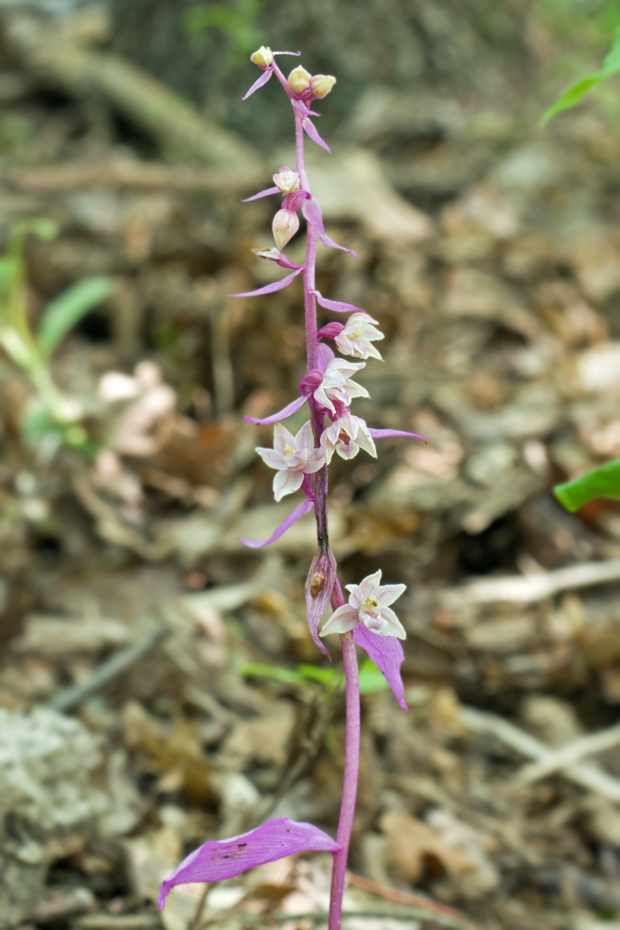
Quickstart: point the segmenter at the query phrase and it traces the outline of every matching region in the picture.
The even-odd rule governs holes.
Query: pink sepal
[[[303,127],[310,139],[320,146],[331,155],[331,151],[327,144],[323,141],[314,125],[310,119],[307,116],[302,123]]]
[[[330,549],[325,555],[319,550],[312,561],[307,578],[305,588],[305,593],[307,616],[310,633],[316,645],[323,654],[330,658],[329,653],[324,644],[318,636],[318,626],[323,615],[329,606],[336,576],[337,567],[335,558]]]
[[[306,116],[311,116],[309,115],[320,117],[318,116],[322,115],[317,112],[311,110],[303,100],[292,99],[291,102],[294,108],[298,110]]]
[[[275,292],[288,286],[292,281],[300,272],[302,269],[300,268],[279,281],[271,283],[263,287],[253,291],[226,295],[229,297],[235,297],[237,298],[253,296],[259,296]]]
[[[286,51],[272,51],[272,55],[281,55],[296,56],[300,56],[301,52],[300,51],[296,52]]]
[[[307,499],[299,504],[292,512],[275,530],[268,540],[260,541],[251,541],[240,537],[240,541],[250,548],[255,549],[264,547],[271,544],[281,537],[290,527],[310,511],[314,505],[314,501]]]
[[[280,192],[278,187],[274,186],[274,187],[264,190],[252,196],[241,201],[242,202],[249,202],[261,198],[275,194]]]
[[[287,818],[277,818],[247,833],[219,841],[214,840],[205,843],[186,857],[167,880],[163,882],[157,903],[161,912],[164,908],[166,898],[173,886],[181,884],[213,882],[233,877],[250,868],[302,852],[315,851],[337,852],[341,848],[335,840],[316,827],[308,823],[293,821]]]
[[[331,300],[323,297],[318,291],[314,291],[318,304],[326,309],[336,312],[366,312],[353,305],[344,302]]]
[[[352,631],[354,641],[367,652],[370,659],[379,667],[402,709],[408,711],[404,698],[404,687],[400,671],[401,666],[404,659],[404,651],[399,639],[393,636],[380,635],[369,630],[363,623],[359,623]]]
[[[269,68],[264,70],[260,76],[254,83],[242,99],[245,100],[257,90],[261,87],[268,82],[273,72],[273,68]]]
[[[352,254],[357,260],[358,256],[354,251],[342,246],[338,244],[325,234],[321,208],[315,197],[312,197],[302,205],[302,212],[308,222],[313,225],[319,238],[325,246],[342,250]]]
[[[333,339],[341,333],[344,328],[343,324],[336,322],[331,322],[319,330],[317,334],[317,339],[326,338]]]
[[[268,425],[276,423],[290,416],[299,410],[307,400],[307,396],[303,396],[296,399],[280,411],[265,418],[254,418],[246,416],[244,418],[246,421],[257,425]]]
[[[369,432],[372,437],[376,439],[395,437],[407,437],[419,439],[425,443],[428,443],[422,436],[410,432],[388,429],[379,429],[369,428]]]
[[[330,362],[334,360],[336,356],[332,349],[327,344],[319,343],[317,350],[317,357],[320,370],[324,372]]]

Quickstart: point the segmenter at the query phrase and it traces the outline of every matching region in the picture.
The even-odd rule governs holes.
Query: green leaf
[[[49,304],[42,318],[38,334],[38,344],[43,355],[48,357],[59,343],[84,315],[100,302],[109,296],[113,288],[113,282],[108,277],[91,277],[74,285]]]
[[[620,500],[620,459],[616,459],[599,467],[572,481],[561,484],[554,487],[554,492],[560,503],[568,510],[572,512],[576,511],[590,501],[603,497],[615,500]]]
[[[288,684],[298,684],[302,683],[302,679],[298,672],[283,668],[260,663],[247,663],[241,668],[241,673],[244,677],[249,676],[269,678]]]
[[[543,126],[547,124],[549,120],[559,113],[576,105],[590,89],[598,84],[608,76],[602,71],[583,78],[574,83],[565,93],[558,98],[555,102],[543,115],[540,121],[540,125]]]
[[[609,77],[620,72],[620,28],[616,31],[616,35],[611,49],[604,61],[602,70],[606,77]]]
[[[367,658],[362,664],[359,671],[359,686],[360,694],[371,694],[390,688],[383,674],[374,662]]]

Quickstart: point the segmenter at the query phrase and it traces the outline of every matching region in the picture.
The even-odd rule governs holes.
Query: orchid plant
[[[278,539],[300,518],[314,509],[319,547],[310,567],[305,588],[309,632],[321,653],[330,656],[321,637],[339,633],[343,657],[346,699],[346,737],[344,779],[339,824],[335,840],[311,824],[276,818],[245,834],[230,839],[209,841],[190,854],[163,884],[158,904],[161,909],[172,886],[192,882],[210,882],[238,875],[246,869],[298,852],[320,850],[332,853],[333,863],[328,930],[340,929],[346,865],[352,829],[358,778],[360,742],[360,697],[356,645],[362,648],[381,670],[403,710],[407,710],[400,670],[405,655],[400,641],[407,634],[390,605],[406,590],[403,584],[381,585],[381,570],[346,588],[351,593],[345,603],[328,534],[328,466],[334,454],[351,460],[362,450],[376,458],[375,440],[395,436],[421,437],[405,431],[369,428],[364,420],[351,412],[351,400],[370,396],[354,379],[369,357],[382,359],[374,343],[384,338],[372,316],[352,305],[323,297],[314,284],[317,243],[356,254],[331,240],[324,230],[321,208],[310,189],[304,163],[304,135],[329,152],[310,117],[320,115],[310,108],[314,100],[325,98],[335,84],[334,76],[312,75],[299,65],[285,78],[274,56],[299,53],[275,52],[263,46],[250,57],[262,72],[244,100],[275,75],[292,103],[296,132],[296,168],[283,167],[274,175],[274,185],[247,200],[281,194],[285,197],[272,222],[276,248],[255,250],[258,256],[291,271],[284,278],[253,291],[229,296],[248,297],[272,293],[288,286],[298,274],[303,276],[306,333],[307,373],[300,383],[300,395],[284,409],[264,419],[245,418],[259,425],[274,424],[274,447],[256,449],[266,465],[275,470],[273,488],[276,501],[300,490],[304,498],[266,541],[242,540],[253,549],[266,546]],[[296,265],[281,251],[298,230],[300,209],[308,225],[304,265]],[[309,418],[294,435],[281,423],[308,404]],[[349,314],[345,323],[330,322],[318,329],[316,304],[330,312]],[[331,605],[332,612],[319,633],[319,623]],[[336,357],[329,341],[347,358]]]

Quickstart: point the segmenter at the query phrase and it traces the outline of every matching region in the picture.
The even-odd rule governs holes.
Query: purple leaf
[[[339,851],[340,847],[335,840],[316,827],[308,823],[293,821],[287,818],[279,818],[270,821],[255,829],[244,834],[220,841],[214,840],[205,843],[186,857],[167,880],[162,883],[158,903],[159,910],[163,910],[166,898],[172,887],[180,884],[213,882],[233,877],[250,868],[305,851],[324,851],[334,853]]]
[[[337,567],[335,558],[330,549],[325,555],[319,550],[312,561],[306,582],[305,591],[308,624],[311,635],[316,645],[323,654],[329,657],[329,653],[318,635],[318,625],[330,602],[336,576]]]
[[[279,193],[279,188],[275,186],[271,188],[266,189],[248,198],[246,198],[241,202],[249,202],[261,198],[275,194]]]
[[[428,443],[422,436],[409,432],[390,429],[379,429],[369,428],[369,433],[373,438],[378,439],[392,437],[407,437],[421,439],[424,443]]]
[[[261,87],[268,82],[272,74],[272,69],[266,69],[261,75],[254,83],[242,99],[245,100],[257,90]]]
[[[271,283],[263,287],[253,291],[226,295],[229,297],[240,297],[259,296],[275,292],[288,286],[292,281],[300,272],[300,268],[279,281]]]
[[[323,297],[318,291],[314,291],[318,304],[327,309],[336,312],[366,312],[355,306],[344,302],[331,300]]]
[[[259,419],[246,416],[243,418],[248,422],[259,425],[267,425],[279,422],[284,419],[290,416],[299,410],[307,400],[307,396],[301,396],[293,401],[280,411],[266,418]]]
[[[408,711],[404,698],[404,687],[400,671],[401,666],[404,659],[404,651],[400,641],[396,637],[377,634],[368,629],[363,623],[359,623],[352,631],[354,641],[367,652],[368,656],[379,668],[384,675],[398,702],[403,710]]]
[[[314,500],[305,499],[292,512],[274,531],[268,540],[260,541],[254,541],[240,538],[240,541],[249,547],[255,549],[264,547],[271,544],[281,537],[290,527],[310,511],[314,505]]]
[[[321,209],[316,198],[313,196],[302,205],[302,212],[308,222],[310,222],[315,229],[320,240],[325,246],[342,250],[351,254],[357,259],[357,254],[353,251],[336,243],[329,237],[325,233]]]
[[[316,128],[310,119],[307,116],[302,123],[303,127],[310,139],[323,148],[331,155],[331,151],[326,143],[321,138]]]

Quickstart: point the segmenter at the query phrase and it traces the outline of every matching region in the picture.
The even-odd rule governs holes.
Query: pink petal
[[[254,418],[246,416],[243,418],[250,423],[261,425],[269,425],[280,421],[287,418],[299,410],[307,400],[307,396],[302,396],[297,398],[284,408],[278,412],[266,418]]]
[[[319,369],[324,372],[330,362],[334,360],[336,356],[332,349],[327,345],[323,344],[319,344],[318,349],[318,357]]]
[[[275,292],[288,286],[299,273],[301,269],[299,269],[279,281],[271,283],[263,287],[253,291],[226,295],[229,297],[240,297],[259,296]]]
[[[300,51],[296,52],[286,51],[272,51],[272,55],[281,55],[296,56],[300,56],[301,52]]]
[[[327,144],[323,141],[311,120],[306,117],[303,121],[303,127],[310,139],[323,148],[330,154],[332,153]]]
[[[255,549],[264,547],[274,542],[278,539],[293,525],[310,511],[314,505],[314,501],[307,499],[299,504],[292,512],[274,531],[270,538],[264,541],[253,541],[241,538],[240,541],[249,547]]]
[[[298,110],[305,115],[321,116],[320,114],[308,108],[307,104],[300,100],[292,99],[291,102],[294,108]]]
[[[400,437],[398,436],[415,438],[419,439],[426,443],[427,441],[422,436],[410,432],[388,429],[379,429],[369,428],[369,432],[372,437],[376,439],[392,437]]]
[[[167,880],[162,883],[158,904],[159,909],[163,910],[166,898],[172,887],[176,885],[198,882],[213,882],[233,877],[250,868],[305,851],[316,851],[337,852],[340,848],[336,841],[313,825],[278,817],[247,833],[224,840],[207,842],[186,857]]]
[[[254,83],[242,99],[245,100],[257,90],[262,86],[267,83],[271,76],[273,70],[269,69],[264,71],[258,79]]]
[[[325,232],[322,217],[322,212],[317,200],[313,196],[302,204],[302,212],[308,222],[310,222],[314,227],[320,240],[326,246],[342,250],[351,253],[356,259],[358,258],[355,252],[336,243],[327,236]],[[306,122],[310,121],[304,121],[304,127]]]
[[[401,666],[404,659],[404,650],[399,640],[391,636],[381,636],[367,629],[363,624],[359,624],[353,631],[353,640],[366,651],[370,659],[377,665],[384,675],[398,702],[402,709],[408,711],[404,698],[404,687],[400,671]]]
[[[250,197],[244,199],[242,202],[249,202],[261,198],[275,194],[280,192],[278,187],[274,186],[274,187],[264,190]]]
[[[318,291],[314,291],[318,303],[323,307],[334,312],[366,312],[357,307],[348,303],[326,299]]]
[[[329,604],[336,575],[336,560],[330,549],[326,555],[319,550],[312,561],[306,582],[305,591],[308,624],[311,635],[316,645],[323,654],[330,656],[328,651],[318,636],[318,625]]]

